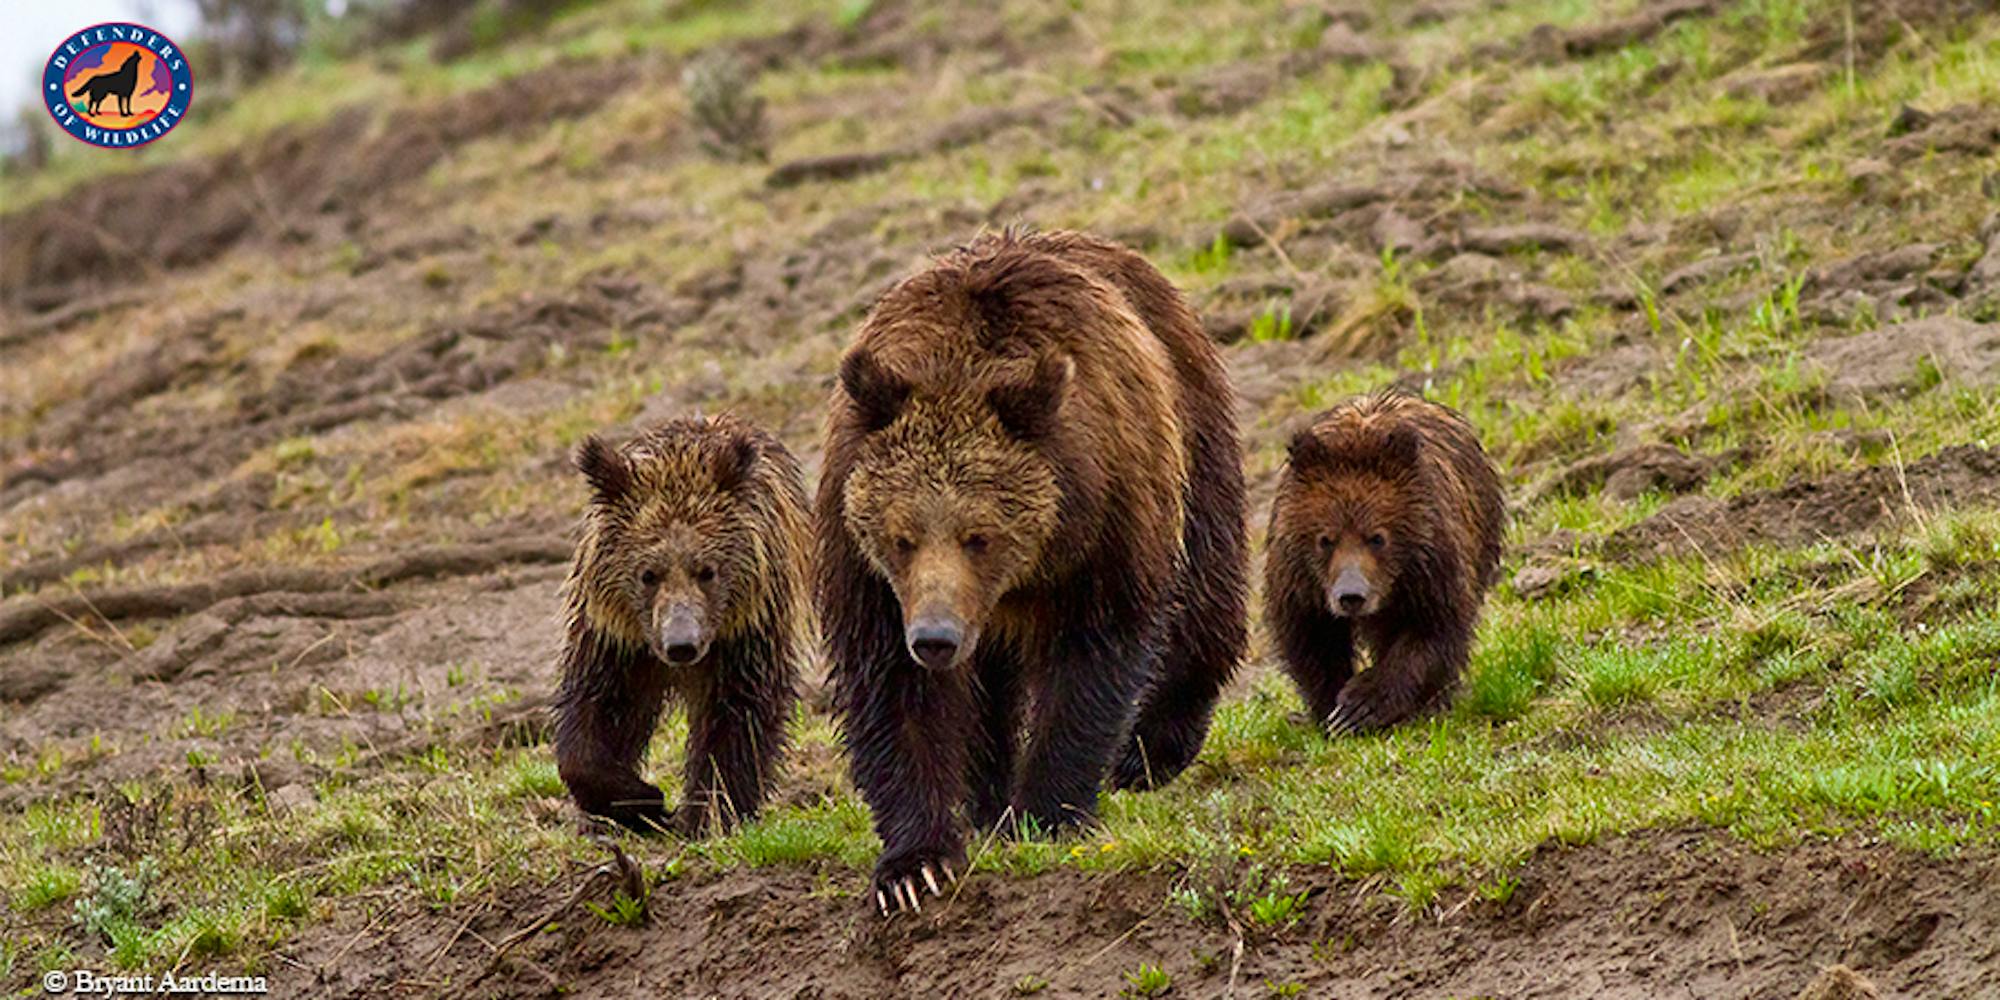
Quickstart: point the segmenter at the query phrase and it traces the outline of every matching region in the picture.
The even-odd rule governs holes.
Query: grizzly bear
[[[964,869],[963,824],[1050,833],[1093,820],[1101,785],[1145,786],[1167,781],[1190,763],[1204,740],[1214,702],[1244,652],[1246,575],[1242,480],[1232,392],[1219,356],[1175,288],[1143,259],[1120,246],[1077,233],[984,235],[896,285],[877,302],[839,366],[816,505],[816,593],[850,768],[884,844],[872,881],[881,910],[919,908],[918,892]]]
[[[726,415],[668,421],[615,448],[594,435],[583,440],[574,460],[593,492],[566,588],[567,634],[561,685],[555,700],[555,752],[561,776],[581,810],[641,831],[667,830],[687,836],[728,828],[759,810],[785,743],[808,626],[806,498],[798,463],[780,442],[747,422]],[[669,816],[661,790],[641,778],[639,764],[670,692],[688,711],[684,789],[679,807]]]
[[[1394,725],[1438,701],[1453,688],[1467,661],[1479,609],[1498,569],[1504,513],[1500,482],[1470,425],[1454,410],[1393,389],[1346,402],[1318,415],[1293,437],[1273,506],[1266,556],[1265,617],[1287,669],[1313,713],[1334,733],[1375,731]],[[1356,643],[1369,648],[1373,664],[1356,675]]]

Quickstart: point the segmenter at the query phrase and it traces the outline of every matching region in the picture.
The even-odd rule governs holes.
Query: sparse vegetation
[[[461,573],[452,560],[497,540],[554,539],[583,499],[563,460],[584,432],[691,409],[732,409],[765,423],[814,464],[827,376],[868,295],[931,249],[1006,222],[1093,228],[1134,242],[1232,330],[1253,496],[1281,463],[1286,429],[1336,399],[1398,380],[1465,411],[1508,479],[1507,562],[1453,705],[1381,737],[1327,739],[1259,647],[1191,771],[1163,791],[1107,795],[1099,828],[1061,841],[979,836],[968,878],[1114,893],[1136,916],[1061,961],[1039,954],[983,981],[912,978],[945,992],[1210,994],[1240,958],[1240,994],[1312,995],[1430,927],[1528,912],[1549,858],[1683,834],[1761,851],[1853,850],[1858,870],[1924,864],[1953,880],[2000,846],[2000,498],[1988,456],[2000,437],[1995,370],[1948,330],[1925,343],[1901,323],[1993,320],[1990,108],[2000,105],[2000,23],[1826,0],[1729,0],[1617,41],[1564,48],[1564,39],[1651,5],[1550,0],[1351,19],[1265,5],[1004,5],[977,18],[886,1],[728,4],[601,0],[503,24],[491,3],[447,61],[432,58],[442,29],[387,46],[306,37],[297,62],[196,113],[155,149],[114,158],[66,147],[0,191],[11,246],[73,247],[78,227],[146,262],[147,311],[118,303],[112,258],[0,257],[0,584],[9,610],[80,594],[103,606],[0,646],[9,741],[0,753],[0,981],[79,967],[263,969],[285,984],[302,946],[387,968],[386,913],[455,939],[411,982],[476,981],[502,935],[583,894],[510,952],[586,994],[611,982],[572,961],[579,944],[687,932],[705,948],[739,949],[740,918],[851,926],[876,842],[823,711],[802,711],[781,792],[761,818],[717,840],[614,839],[661,892],[604,887],[605,840],[577,831],[540,717],[560,568],[544,554]],[[941,930],[883,939],[913,949],[1029,910],[1016,895],[974,888],[924,905]],[[189,193],[170,246],[107,215],[112,180]],[[315,576],[434,546],[425,573],[387,583]],[[687,719],[670,715],[647,757],[655,779],[679,770]],[[255,184],[222,186],[239,216],[182,174],[224,157]],[[771,165],[828,159],[853,173],[770,187]],[[1388,942],[1340,938],[1367,906],[1389,915]],[[270,587],[202,597],[189,589],[260,574]],[[1164,928],[1193,928],[1171,951],[1141,945]],[[927,952],[912,977],[965,971]],[[814,963],[859,951],[816,938]],[[1261,947],[1314,963],[1259,966]],[[1728,933],[1764,933],[1732,910]]]

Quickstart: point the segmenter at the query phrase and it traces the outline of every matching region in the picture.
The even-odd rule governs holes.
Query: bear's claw
[[[925,862],[917,873],[888,879],[885,886],[879,882],[874,892],[879,913],[885,917],[892,915],[891,901],[894,903],[893,913],[913,912],[922,913],[921,896],[926,886],[933,897],[943,897],[943,885],[956,884],[959,875],[948,862],[939,861],[935,863]],[[940,870],[944,877],[941,883],[938,876]]]

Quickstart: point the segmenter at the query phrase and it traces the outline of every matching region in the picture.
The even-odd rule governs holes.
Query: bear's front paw
[[[1204,732],[1197,732],[1192,735],[1177,732],[1159,737],[1154,745],[1148,745],[1138,738],[1128,742],[1112,772],[1111,785],[1112,789],[1153,790],[1168,784],[1192,763],[1200,748]]]
[[[639,833],[652,835],[672,830],[672,818],[665,807],[663,792],[642,780],[614,785],[572,784],[573,796],[579,808],[590,816],[610,821]]]
[[[1407,718],[1413,711],[1408,699],[1389,691],[1381,690],[1378,685],[1364,685],[1357,679],[1340,692],[1334,711],[1323,721],[1327,731],[1333,736],[1368,734],[1386,729]]]
[[[874,899],[882,916],[886,917],[894,913],[922,911],[921,898],[926,891],[933,897],[942,896],[944,887],[955,883],[966,868],[962,849],[919,849],[879,860],[873,878]]]
[[[681,838],[691,840],[701,839],[712,833],[726,833],[731,827],[728,815],[703,803],[683,802],[672,814],[669,830]]]

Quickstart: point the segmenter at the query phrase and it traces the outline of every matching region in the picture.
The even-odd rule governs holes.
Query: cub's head
[[[1337,617],[1360,618],[1376,614],[1394,597],[1399,576],[1423,545],[1421,507],[1428,501],[1421,486],[1422,440],[1417,428],[1390,420],[1338,419],[1322,421],[1297,433],[1290,443],[1288,464],[1279,487],[1270,542],[1271,557],[1296,583],[1312,585],[1328,612]]]
[[[845,528],[866,559],[888,580],[901,604],[907,649],[921,665],[937,671],[966,663],[1003,597],[1031,578],[1057,526],[1064,477],[1048,447],[1073,379],[1073,362],[1056,355],[993,358],[945,377],[916,379],[897,373],[864,346],[845,356],[840,371],[843,416],[862,437],[841,498]]]
[[[591,486],[590,541],[594,547],[577,574],[587,613],[599,627],[629,642],[644,642],[662,661],[679,666],[703,660],[716,635],[734,622],[750,603],[763,559],[756,535],[761,522],[753,479],[762,453],[762,435],[730,417],[672,420],[616,448],[593,434],[576,449],[575,465]]]

